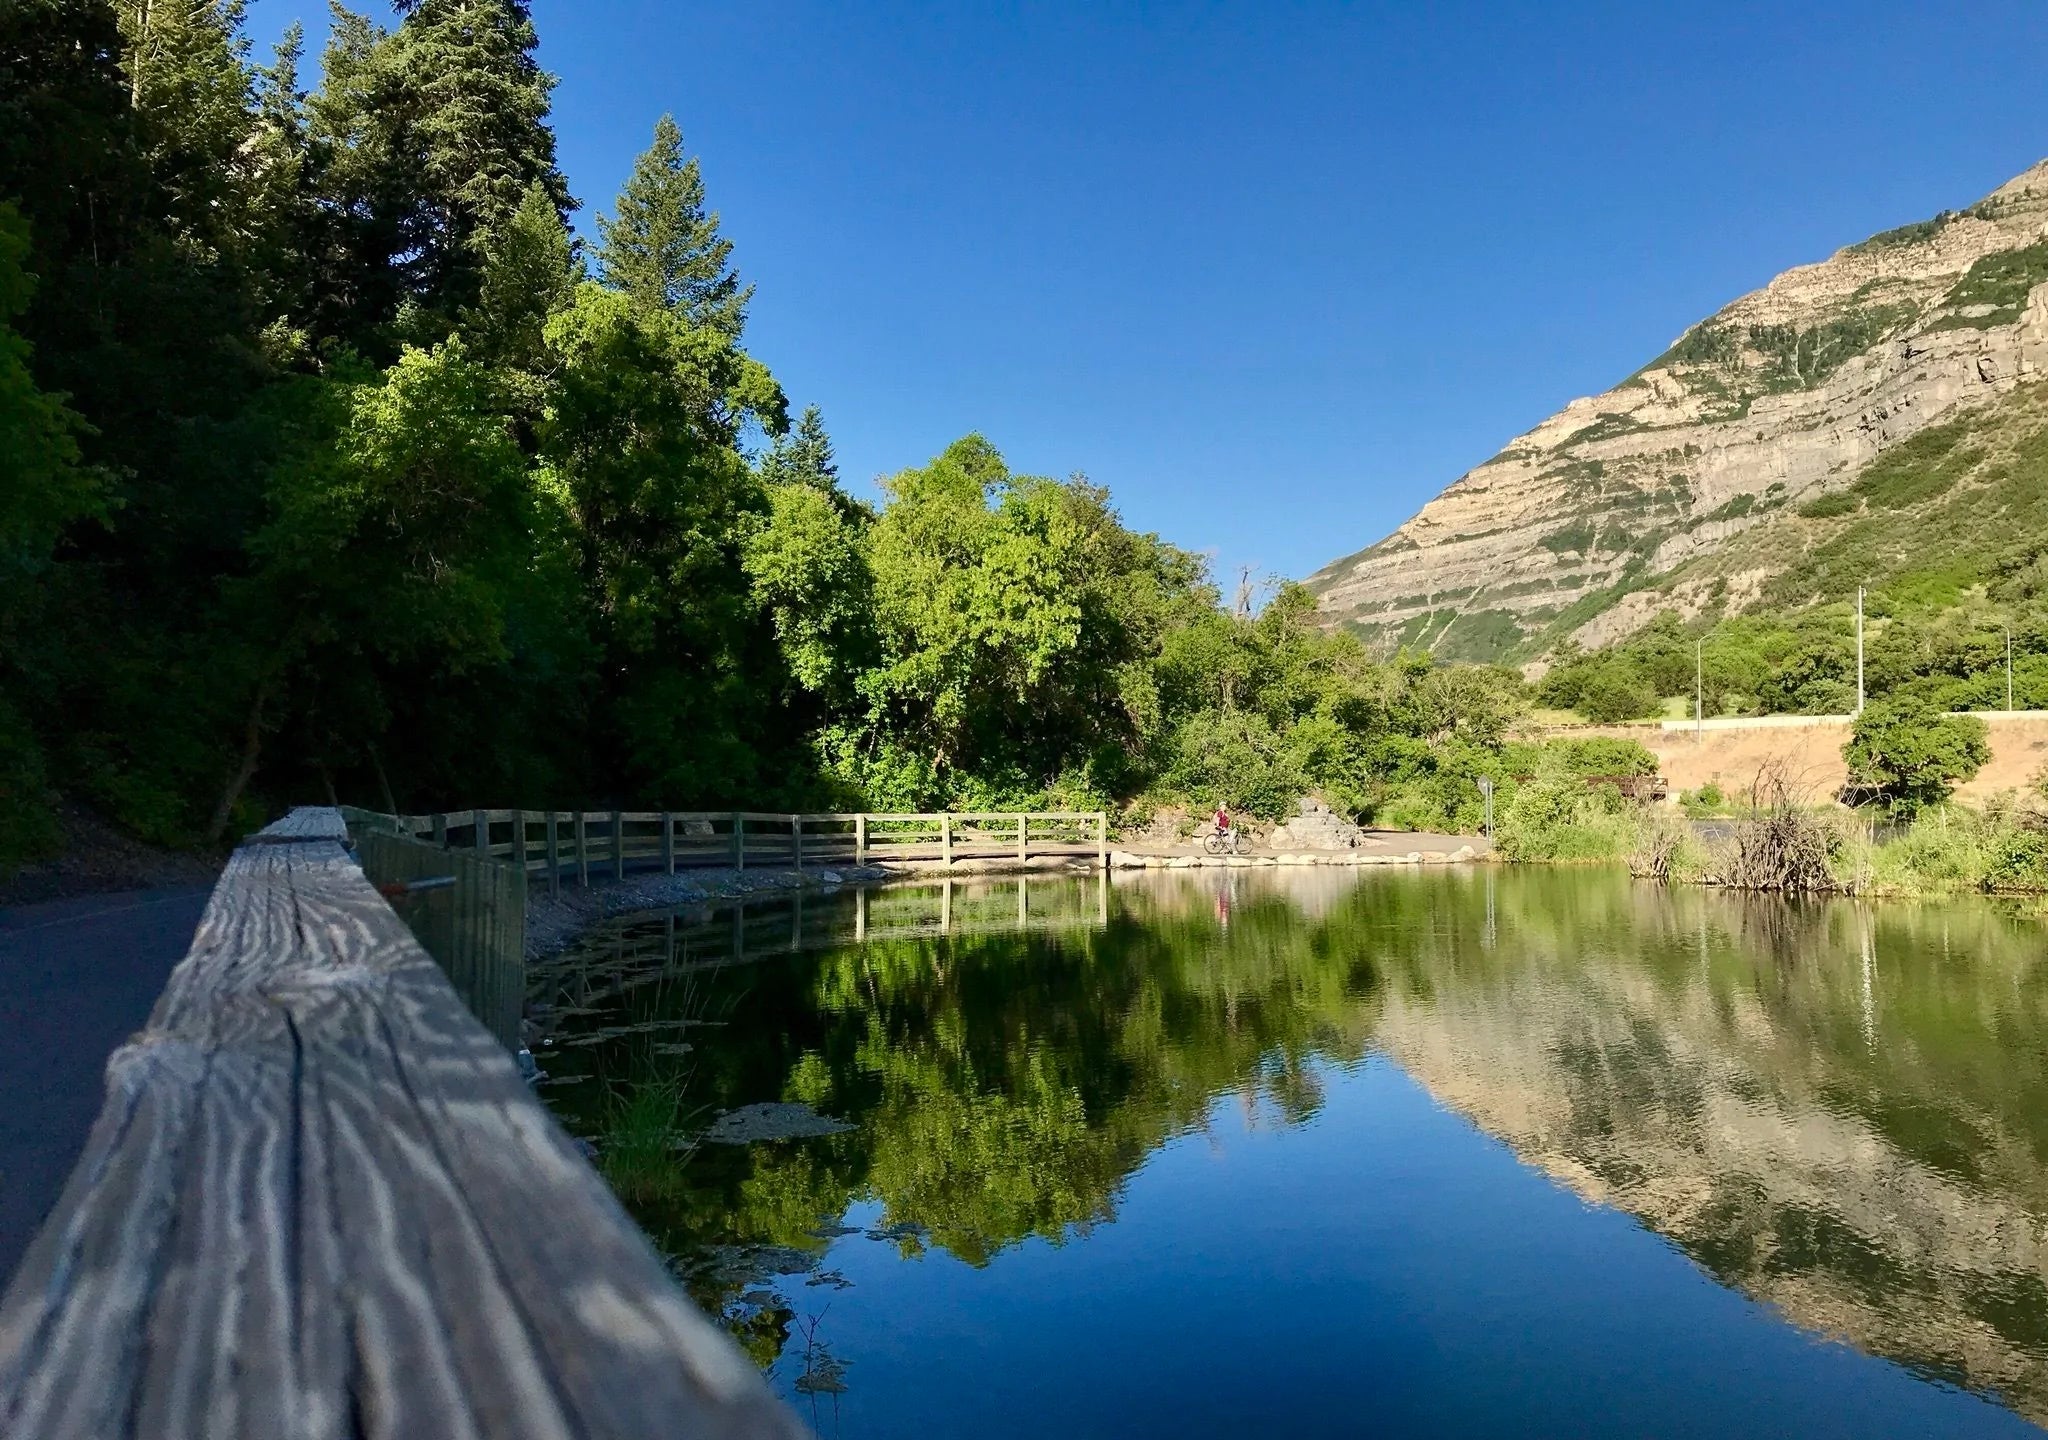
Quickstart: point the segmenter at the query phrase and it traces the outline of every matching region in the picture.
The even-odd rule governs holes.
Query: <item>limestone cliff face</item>
[[[1566,636],[1597,645],[1632,630],[1673,599],[1642,594],[1655,579],[1783,510],[1849,484],[1868,461],[1922,429],[2048,374],[2048,160],[1968,208],[1852,245],[1822,262],[1790,270],[1687,331],[1664,355],[1610,391],[1574,402],[1459,479],[1388,538],[1309,577],[1328,621],[1460,659],[1529,655]],[[1733,605],[1763,578],[1737,577]]]

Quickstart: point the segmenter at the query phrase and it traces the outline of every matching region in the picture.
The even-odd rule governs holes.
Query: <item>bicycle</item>
[[[1206,853],[1213,856],[1229,854],[1235,855],[1244,853],[1245,843],[1242,829],[1233,825],[1229,830],[1210,834],[1204,840],[1203,845]]]

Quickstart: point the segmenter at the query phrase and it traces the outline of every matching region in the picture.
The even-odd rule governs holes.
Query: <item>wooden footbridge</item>
[[[709,866],[818,868],[875,865],[947,868],[967,862],[1089,859],[1102,866],[1107,860],[1107,815],[1102,812],[889,813],[786,813],[643,811],[468,810],[398,817],[344,807],[343,814],[352,826],[367,826],[510,863],[553,889],[570,877],[587,884],[593,875],[623,878],[628,871]]]

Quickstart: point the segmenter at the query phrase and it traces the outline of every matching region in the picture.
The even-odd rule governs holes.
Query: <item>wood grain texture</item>
[[[63,1196],[0,1303],[0,1433],[17,1440],[136,1436],[542,1440],[626,1436],[783,1437],[805,1433],[738,1350],[688,1303],[649,1244],[334,836],[334,812],[298,811],[231,859],[193,941],[143,1030],[108,1062],[106,1105]]]

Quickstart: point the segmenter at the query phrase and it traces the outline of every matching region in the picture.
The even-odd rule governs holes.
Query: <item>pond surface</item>
[[[640,920],[612,928],[534,976],[534,1000],[555,1030],[543,1089],[695,1293],[822,1436],[1468,1436],[2033,1435],[2048,1421],[2048,1003],[2042,924],[2000,906],[1808,904],[1642,885],[1609,873],[1481,868],[1414,873],[1242,870],[898,888]],[[752,1144],[690,1143],[719,1113],[762,1101],[796,1102],[852,1128]]]

